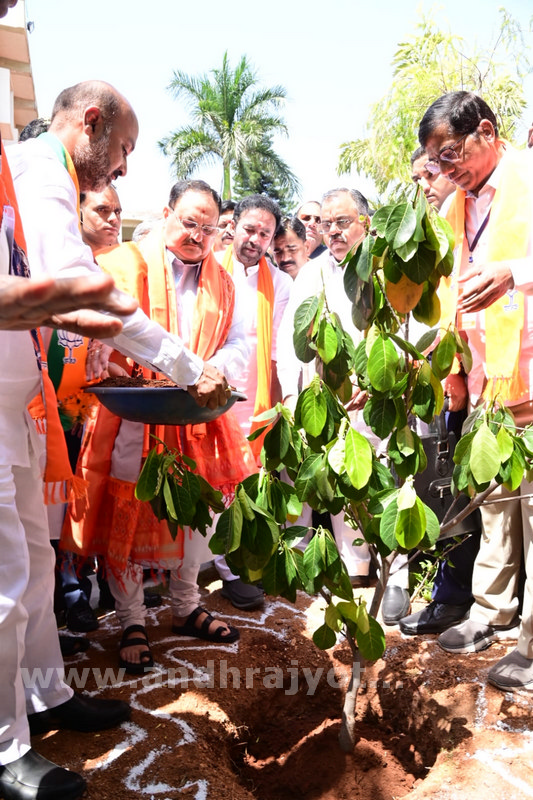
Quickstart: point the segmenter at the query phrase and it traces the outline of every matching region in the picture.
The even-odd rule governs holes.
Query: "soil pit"
[[[396,628],[388,628],[386,657],[366,669],[358,702],[357,742],[351,754],[342,753],[338,743],[344,689],[351,671],[349,647],[342,642],[328,652],[320,652],[309,639],[322,620],[322,601],[299,595],[296,605],[270,598],[262,611],[238,612],[219,594],[219,581],[204,588],[204,606],[241,629],[241,641],[230,645],[217,645],[170,634],[171,608],[165,595],[162,607],[148,611],[147,626],[157,670],[144,678],[120,675],[116,663],[120,631],[114,612],[100,618],[100,629],[90,635],[90,650],[66,661],[67,679],[76,687],[97,696],[127,698],[133,707],[131,721],[117,729],[96,734],[54,732],[35,738],[33,744],[42,755],[87,776],[89,798],[121,800],[192,798],[196,800],[389,800],[406,797],[412,800],[476,800],[490,796],[492,800],[526,800],[533,797],[533,768],[531,764],[531,694],[507,695],[485,684],[487,671],[513,644],[500,642],[481,654],[452,657],[440,650],[434,637],[404,639]]]

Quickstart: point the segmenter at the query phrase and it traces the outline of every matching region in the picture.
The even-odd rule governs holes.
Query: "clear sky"
[[[169,162],[157,149],[157,140],[188,121],[186,111],[166,90],[175,68],[191,74],[204,73],[219,65],[226,49],[233,64],[246,53],[264,85],[283,85],[288,93],[285,115],[290,137],[277,141],[277,149],[302,182],[302,199],[320,197],[325,190],[341,185],[366,187],[356,176],[339,178],[335,173],[341,142],[363,136],[370,106],[386,93],[392,82],[391,61],[399,43],[414,35],[419,11],[434,11],[439,24],[466,39],[468,50],[476,43],[483,48],[495,40],[500,28],[499,8],[503,5],[527,30],[533,11],[532,0],[449,0],[440,4],[410,0],[271,0],[262,3],[240,0],[223,3],[212,0],[153,0],[147,3],[140,0],[26,0],[27,17],[35,23],[29,41],[39,113],[47,117],[57,94],[67,86],[86,79],[102,79],[111,83],[130,100],[140,120],[140,133],[137,148],[129,160],[129,175],[116,183],[126,216],[141,215],[162,210],[173,180]],[[528,107],[523,123],[523,140],[533,119],[533,77],[526,82]],[[209,168],[199,174],[220,190],[221,169]],[[533,59],[533,35],[529,37]]]

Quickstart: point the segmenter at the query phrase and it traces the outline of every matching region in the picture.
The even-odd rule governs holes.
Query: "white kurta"
[[[257,336],[258,282],[259,266],[256,265],[245,270],[244,266],[234,258],[233,263],[233,273],[236,289],[236,293],[244,313],[244,324],[245,336],[249,351],[249,356],[240,375],[237,376],[237,387],[247,395],[247,400],[236,404],[233,408],[245,437],[250,433],[251,424],[250,420],[253,415],[257,388]],[[292,279],[267,260],[274,287],[274,299],[272,333],[271,360],[276,362],[278,357],[278,332],[285,309],[287,305],[292,287]]]

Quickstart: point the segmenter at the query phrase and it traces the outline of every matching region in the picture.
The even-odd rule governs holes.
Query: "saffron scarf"
[[[90,480],[88,500],[70,505],[62,536],[63,547],[85,554],[105,554],[108,567],[119,576],[131,560],[152,563],[183,557],[185,531],[179,530],[176,542],[172,541],[166,523],[157,520],[149,504],[138,501],[134,496],[135,484],[110,477],[112,451],[122,421],[100,406],[95,417],[89,421],[78,464],[78,472]],[[199,474],[227,497],[233,494],[236,484],[256,470],[254,457],[233,413],[229,411],[208,424],[180,426],[144,425],[144,456],[154,445],[153,434],[179,452],[195,460]],[[129,242],[98,254],[99,265],[112,275],[118,287],[135,297],[144,311],[167,330],[179,334],[174,276],[169,265],[161,232],[153,231],[138,246]],[[202,264],[194,311],[190,346],[205,360],[211,357],[225,342],[231,325],[234,305],[234,288],[231,280],[211,253]],[[164,377],[145,369],[146,378]]]
[[[259,262],[257,297],[257,387],[254,406],[254,418],[271,408],[272,352],[272,338],[274,295],[274,288],[271,274],[265,257],[263,256]],[[233,246],[229,245],[225,252],[223,260],[223,267],[229,274],[233,276]],[[258,462],[266,432],[249,443]],[[252,421],[250,435],[263,426],[262,422]]]
[[[525,258],[530,234],[532,190],[528,183],[528,173],[524,168],[523,155],[507,144],[499,183],[492,202],[487,230],[487,262]],[[515,292],[512,304],[506,294],[484,311],[486,341],[485,348],[485,366],[487,382],[483,395],[485,399],[491,401],[497,397],[503,403],[520,400],[527,388],[519,369],[519,362],[522,332],[524,325],[524,297],[522,292]],[[441,326],[447,328],[455,322],[458,296],[458,278],[461,265],[467,262],[468,242],[465,233],[465,205],[466,193],[458,188],[447,217],[454,231],[457,253],[453,272],[450,277],[441,279],[439,294],[441,302]]]
[[[46,459],[43,477],[44,503],[57,503],[64,502],[70,497],[78,498],[84,494],[86,486],[85,481],[73,475],[70,466],[67,449],[58,411],[57,400],[54,387],[48,373],[48,366],[40,330],[38,328],[31,331],[41,382],[41,392],[28,404],[28,410],[40,433],[46,434]],[[3,149],[1,144],[2,173],[1,188],[2,193],[1,204],[12,206],[15,213],[15,243],[19,251],[25,253],[26,247],[13,184]],[[29,275],[24,268],[24,274]]]

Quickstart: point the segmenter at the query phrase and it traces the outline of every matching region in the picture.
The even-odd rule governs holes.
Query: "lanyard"
[[[481,225],[475,235],[473,240],[471,244],[468,240],[466,229],[466,219],[465,222],[465,237],[468,244],[469,254],[469,263],[473,263],[473,253],[479,241],[479,240],[489,221],[491,210],[490,208],[487,214]]]

